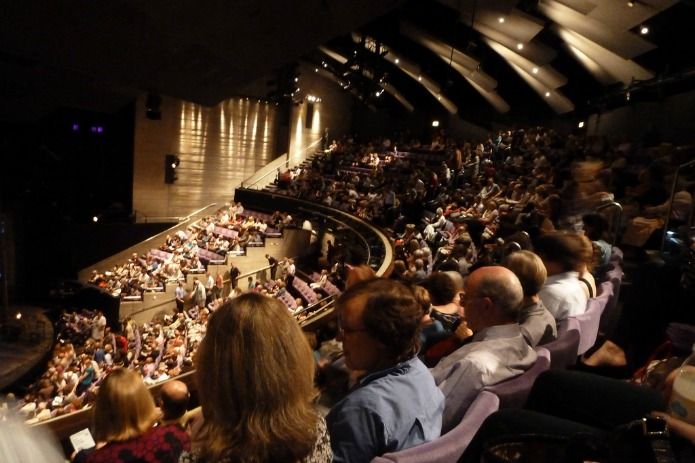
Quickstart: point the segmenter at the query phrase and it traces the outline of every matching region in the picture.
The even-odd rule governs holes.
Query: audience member
[[[517,277],[508,269],[498,266],[480,268],[469,275],[465,283],[463,301],[465,317],[469,327],[474,333],[472,341],[444,358],[431,370],[437,384],[446,397],[443,421],[443,430],[449,430],[457,424],[478,393],[483,387],[495,384],[521,374],[535,363],[537,355],[523,337],[518,321],[520,308],[523,298],[523,290]]]
[[[342,342],[347,367],[361,376],[352,391],[332,408],[327,418],[335,462],[365,462],[385,453],[407,448],[438,438],[441,428],[441,416],[444,404],[442,393],[436,387],[431,375],[417,357],[419,324],[422,318],[422,311],[411,291],[400,283],[384,279],[374,279],[357,282],[342,294],[337,303],[340,323],[339,337]]]
[[[331,462],[331,452],[325,424],[313,405],[316,394],[314,387],[314,358],[310,347],[300,328],[281,303],[273,298],[254,293],[248,293],[237,297],[219,307],[211,317],[196,359],[196,375],[204,421],[198,434],[194,436],[193,453],[183,455],[181,462],[202,461],[211,462],[248,461],[269,462],[274,461]]]
[[[520,311],[519,322],[523,336],[532,347],[549,342],[557,338],[557,329],[555,320],[551,313],[546,309],[538,294],[546,281],[547,273],[542,261],[537,255],[529,251],[522,250],[513,253],[505,259],[503,265],[514,273],[520,281],[523,291],[523,299]]]
[[[98,447],[86,457],[88,463],[110,462],[135,462],[162,463],[177,462],[181,453],[190,448],[190,439],[183,429],[176,425],[152,427],[159,417],[152,397],[137,373],[130,369],[119,368],[112,371],[101,385],[94,408],[94,437]]]

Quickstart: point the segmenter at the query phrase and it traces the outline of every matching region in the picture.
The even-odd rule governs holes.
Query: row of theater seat
[[[602,314],[615,309],[623,274],[621,267],[622,261],[622,254],[619,249],[613,248],[611,267],[605,274],[600,285],[601,289],[596,297],[589,300],[586,313],[580,316],[567,318],[558,324],[558,338],[552,342],[535,348],[538,356],[535,364],[527,371],[518,377],[484,388],[469,407],[459,423],[443,423],[442,434],[439,438],[431,442],[397,452],[389,453],[373,459],[371,463],[453,463],[457,462],[486,418],[499,409],[508,408],[522,408],[537,377],[550,368],[566,368],[575,364],[578,357],[594,345],[598,334]]]

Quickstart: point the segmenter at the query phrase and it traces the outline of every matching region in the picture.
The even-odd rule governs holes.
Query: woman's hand
[[[676,434],[690,441],[695,446],[695,425],[691,424],[679,419],[673,417],[667,413],[654,411],[650,415],[664,419],[668,425],[670,430]]]

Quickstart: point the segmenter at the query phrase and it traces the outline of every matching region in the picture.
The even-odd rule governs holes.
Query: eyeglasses
[[[343,325],[343,322],[341,318],[338,318],[338,330],[342,333],[350,333],[366,331],[368,330],[365,328],[350,328]]]

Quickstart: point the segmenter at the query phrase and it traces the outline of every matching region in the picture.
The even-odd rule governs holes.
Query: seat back
[[[538,346],[536,350],[538,357],[536,361],[532,367],[521,375],[494,385],[485,387],[484,390],[492,392],[499,397],[500,403],[500,408],[522,408],[524,405],[535,380],[542,372],[549,369],[551,360],[550,353],[545,347]]]
[[[558,322],[558,338],[541,346],[550,352],[551,362],[550,369],[564,369],[575,364],[577,359],[580,336],[579,325],[578,321],[572,318],[569,318]]]
[[[458,461],[485,419],[499,408],[499,398],[490,391],[481,391],[469,407],[459,424],[445,434],[433,441],[400,451],[384,454],[383,456],[372,459],[372,463],[454,463]]]
[[[582,355],[590,349],[595,344],[598,334],[601,316],[605,307],[612,296],[612,283],[608,282],[604,282],[600,287],[602,292],[596,297],[588,300],[586,312],[569,318],[574,318],[579,322],[580,328],[580,340],[578,350],[578,355]]]

